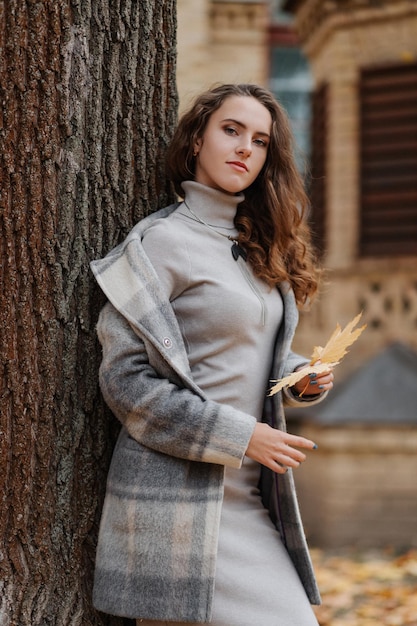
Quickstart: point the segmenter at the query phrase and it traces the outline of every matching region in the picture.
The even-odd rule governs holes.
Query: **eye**
[[[224,129],[225,133],[229,135],[236,135],[238,134],[236,128],[230,126],[226,126]]]
[[[268,146],[268,142],[265,140],[260,138],[256,138],[255,140],[254,138],[254,144],[261,147],[266,147]]]

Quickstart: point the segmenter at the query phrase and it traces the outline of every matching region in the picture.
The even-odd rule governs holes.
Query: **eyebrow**
[[[242,128],[247,129],[247,126],[242,122],[233,118],[226,118],[222,120],[222,124],[224,122],[231,122],[236,124]],[[262,131],[256,131],[255,134],[257,135],[264,136],[270,138],[270,134]]]

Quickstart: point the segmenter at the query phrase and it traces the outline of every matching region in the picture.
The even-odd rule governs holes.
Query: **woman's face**
[[[266,160],[270,138],[272,119],[271,115],[267,108],[252,96],[230,96],[223,103],[210,117],[203,135],[193,147],[197,153],[196,161],[195,180],[205,185],[233,194],[240,192],[247,188],[254,182],[261,170]]]

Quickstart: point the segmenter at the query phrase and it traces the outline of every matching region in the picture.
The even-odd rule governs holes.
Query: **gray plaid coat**
[[[94,606],[103,612],[128,617],[161,620],[209,622],[211,617],[219,524],[222,502],[224,466],[240,467],[255,424],[253,417],[233,408],[210,401],[192,379],[186,352],[174,312],[161,288],[156,274],[141,245],[142,234],[154,219],[168,215],[178,205],[172,205],[141,221],[123,242],[103,259],[91,263],[94,274],[109,301],[101,312],[98,324],[98,335],[103,348],[103,358],[100,370],[100,385],[106,402],[123,425],[115,448],[109,473],[98,542],[94,588]],[[280,533],[312,603],[320,600],[302,527],[291,472],[279,476],[264,468],[261,480],[263,501]],[[306,360],[290,351],[298,316],[293,293],[284,285],[281,290],[284,304],[284,319],[277,342],[271,377],[276,379],[292,371]],[[273,427],[285,429],[281,394],[276,394],[265,401],[265,419]]]

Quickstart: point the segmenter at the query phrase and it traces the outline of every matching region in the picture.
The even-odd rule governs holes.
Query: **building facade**
[[[252,82],[264,85],[268,84],[268,31],[270,20],[270,2],[262,0],[178,0],[178,56],[177,81],[180,100],[180,110],[184,110],[197,94],[217,83],[232,82]]]
[[[308,345],[313,337],[326,339],[337,321],[343,324],[363,310],[368,327],[353,350],[354,358],[347,357],[340,367],[342,377],[358,368],[359,364],[375,355],[393,341],[400,341],[417,350],[417,3],[412,0],[343,0],[339,1],[303,0],[287,0],[285,7],[295,14],[295,24],[302,48],[309,60],[314,82],[312,139],[312,198],[313,224],[322,248],[324,266],[329,270],[328,285],[314,309],[313,318],[303,318],[298,336],[300,345]]]
[[[322,253],[323,265],[329,269],[328,284],[309,318],[303,315],[297,342],[301,350],[315,338],[327,339],[337,320],[343,324],[362,310],[367,329],[337,370],[337,386],[327,402],[314,415],[302,417],[301,434],[320,442],[317,456],[295,475],[304,519],[310,540],[317,545],[335,547],[350,545],[371,547],[391,545],[401,549],[417,545],[417,490],[414,478],[417,470],[416,408],[413,399],[417,385],[417,3],[413,0],[288,0],[285,6],[294,12],[301,45],[309,61],[313,77],[311,158],[312,170],[311,192],[313,224]]]

